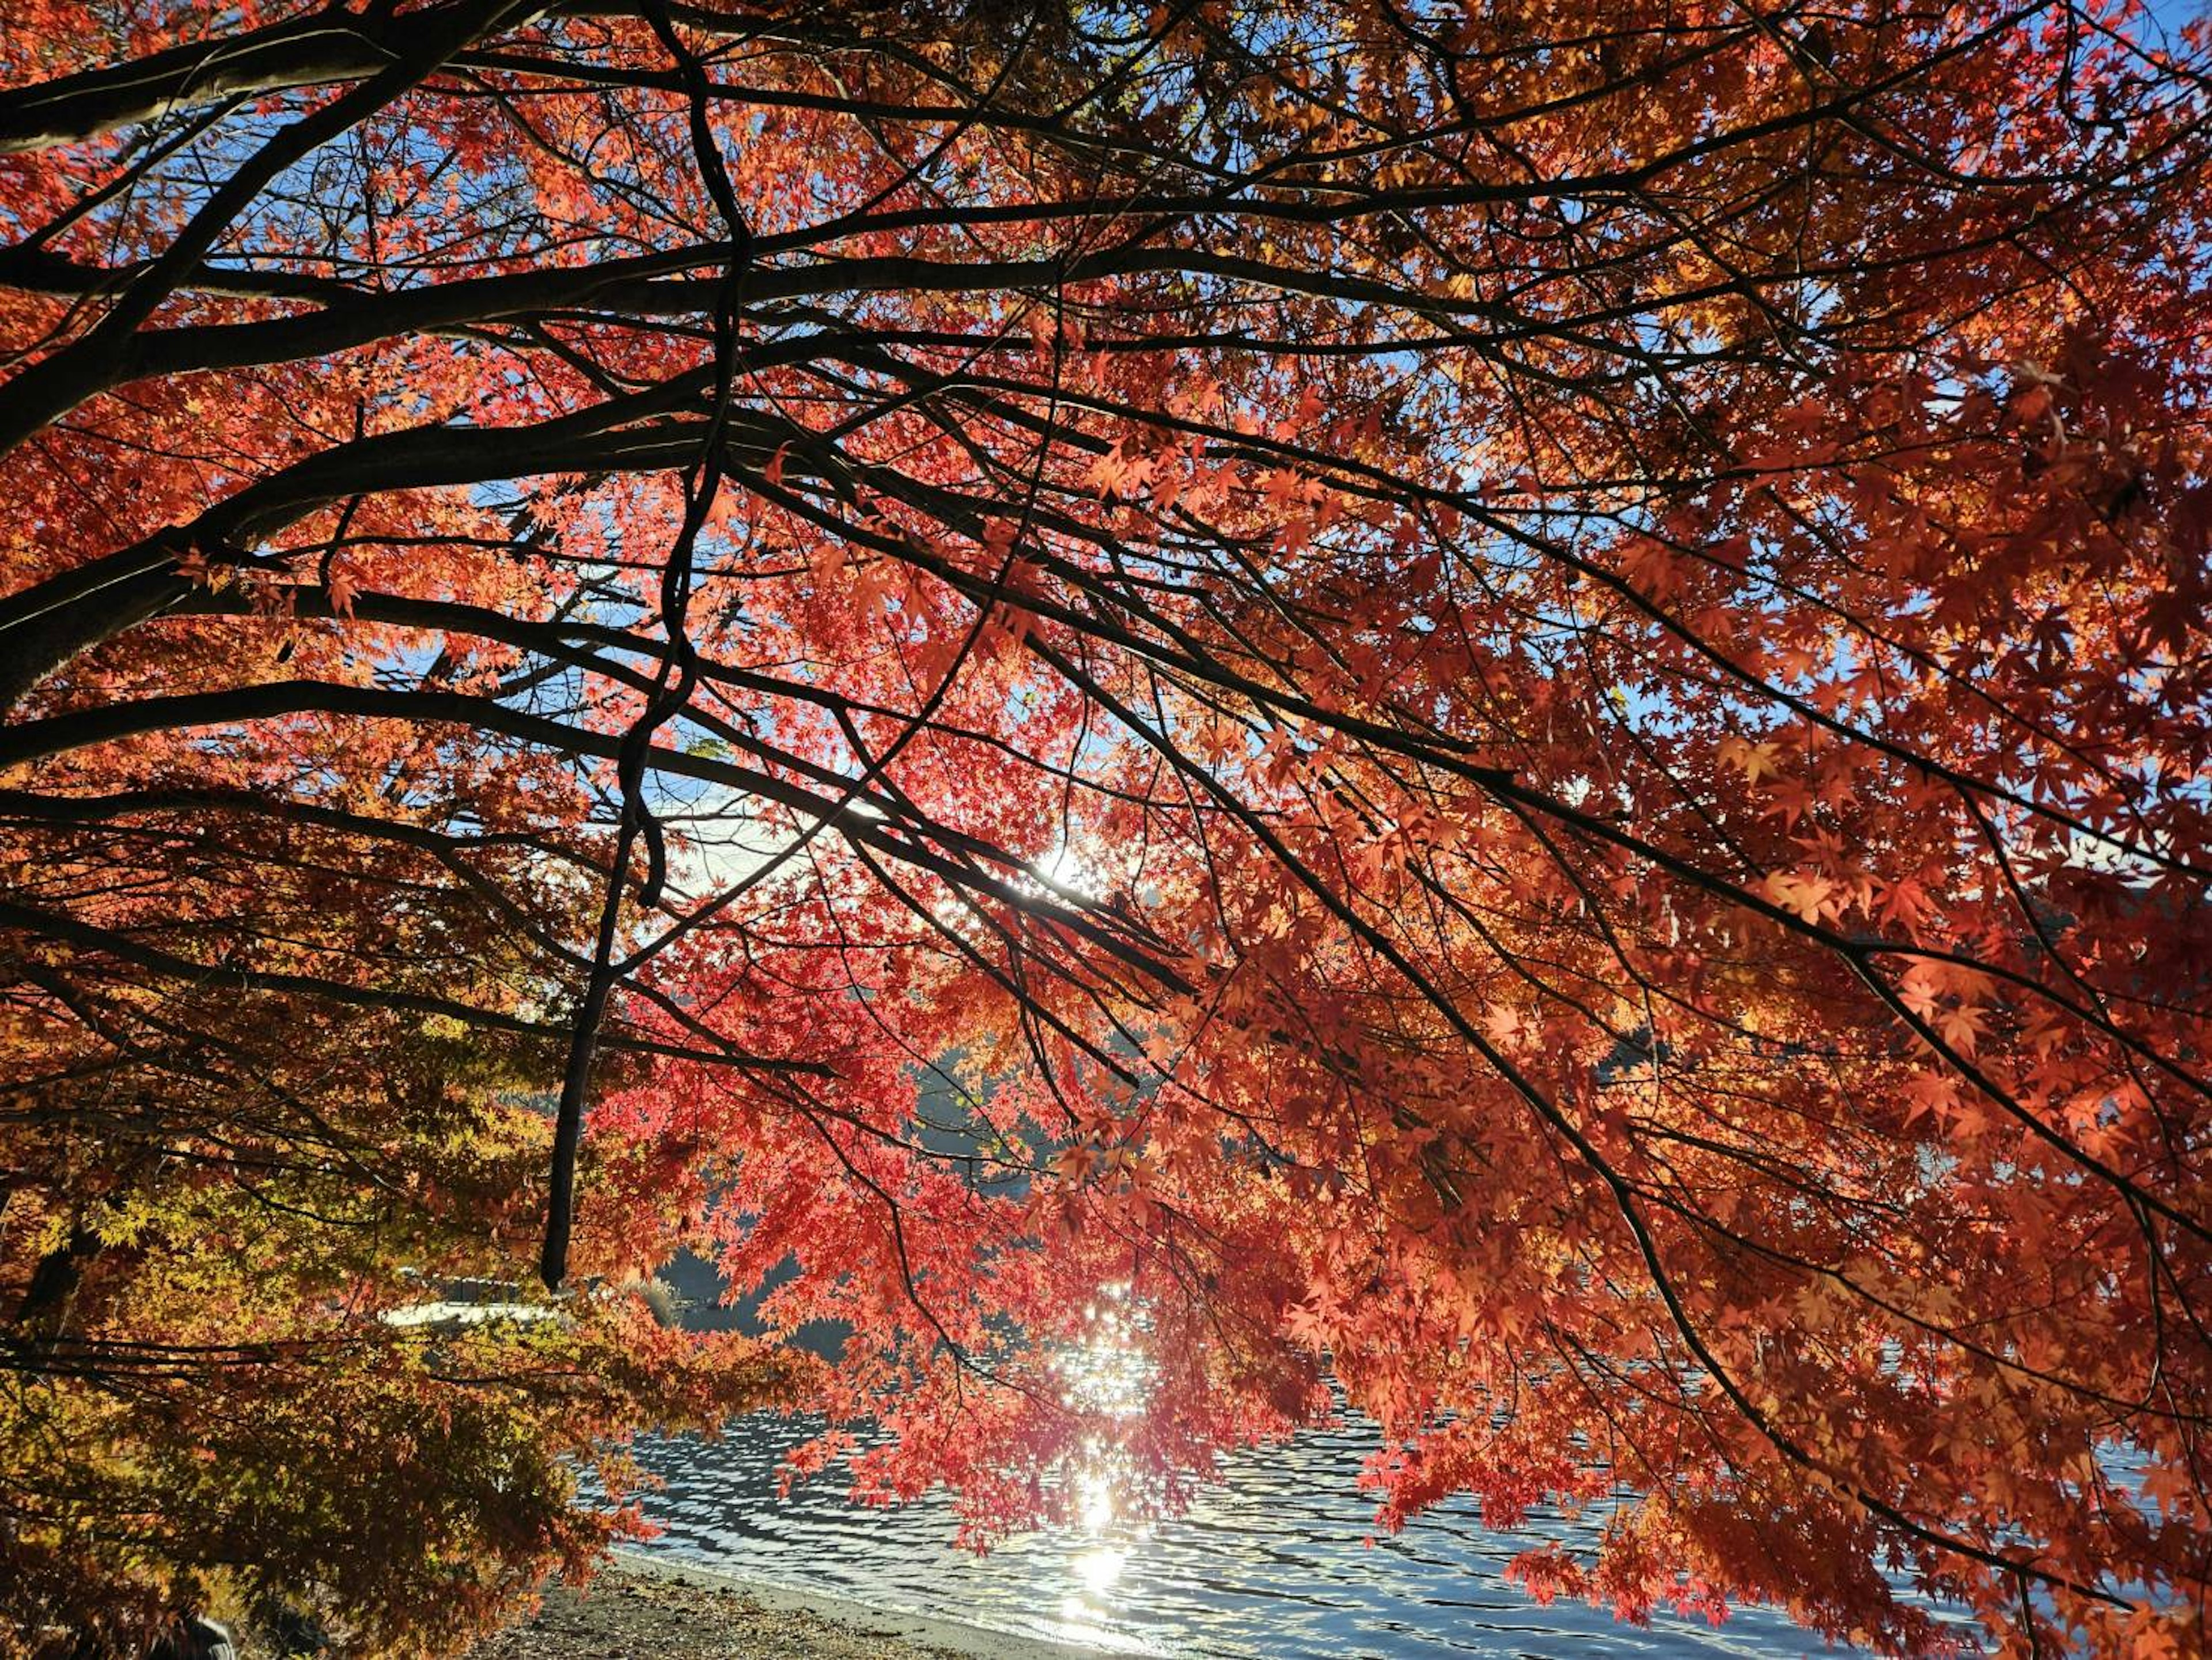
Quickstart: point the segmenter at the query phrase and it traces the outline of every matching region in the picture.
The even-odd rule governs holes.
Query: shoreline
[[[904,1641],[982,1660],[1142,1660],[1143,1651],[1106,1648],[1079,1642],[1006,1633],[966,1621],[883,1608],[837,1594],[802,1590],[725,1570],[655,1554],[632,1547],[615,1549],[610,1566],[645,1578],[736,1591],[773,1610],[820,1617],[851,1626],[864,1626]]]
[[[629,1549],[617,1549],[585,1588],[549,1584],[538,1610],[471,1649],[467,1660],[601,1660],[611,1652],[670,1660],[1105,1660],[1132,1652],[1071,1641],[1006,1633],[960,1620],[880,1608],[832,1593],[806,1591],[726,1571]]]

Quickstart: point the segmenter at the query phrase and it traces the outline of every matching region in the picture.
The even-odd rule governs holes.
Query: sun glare
[[[1060,1401],[1085,1427],[1066,1473],[1072,1552],[1066,1566],[1077,1588],[1062,1600],[1061,1621],[1073,1637],[1095,1633],[1145,1528],[1138,1518],[1141,1474],[1127,1443],[1149,1404],[1158,1367],[1144,1341],[1144,1320],[1126,1285],[1108,1285],[1087,1309],[1084,1338],[1063,1354],[1056,1365]]]

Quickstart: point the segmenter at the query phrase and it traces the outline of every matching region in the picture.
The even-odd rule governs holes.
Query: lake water
[[[1534,1513],[1524,1531],[1504,1535],[1480,1526],[1471,1501],[1455,1502],[1369,1546],[1373,1505],[1354,1484],[1374,1435],[1357,1423],[1234,1456],[1187,1514],[1139,1535],[1051,1533],[1027,1536],[980,1559],[952,1548],[953,1511],[940,1496],[894,1511],[850,1508],[834,1475],[775,1498],[776,1462],[809,1432],[805,1425],[767,1416],[741,1420],[716,1443],[676,1438],[642,1444],[640,1462],[668,1484],[645,1507],[664,1532],[646,1548],[793,1588],[1017,1633],[1086,1642],[1110,1651],[1169,1656],[1405,1660],[1466,1655],[1574,1660],[1585,1657],[1785,1657],[1846,1653],[1765,1609],[1738,1609],[1720,1628],[1662,1612],[1643,1630],[1576,1602],[1541,1607],[1502,1578],[1510,1557],[1542,1538],[1593,1541],[1601,1518]]]

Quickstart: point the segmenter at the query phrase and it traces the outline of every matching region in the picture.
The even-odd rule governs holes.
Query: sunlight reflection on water
[[[1143,1410],[1154,1374],[1141,1311],[1122,1292],[1106,1291],[1089,1312],[1087,1336],[1054,1369],[1063,1403],[1089,1419],[1080,1452],[1062,1473],[1071,1524],[1015,1538],[981,1558],[952,1548],[957,1521],[951,1499],[937,1493],[899,1510],[853,1508],[834,1474],[775,1499],[777,1462],[822,1426],[767,1415],[737,1421],[719,1441],[672,1438],[640,1445],[639,1462],[668,1484],[643,1506],[664,1531],[648,1549],[792,1588],[1016,1633],[1086,1644],[1103,1651],[1218,1660],[1439,1660],[1449,1656],[1545,1660],[1647,1656],[1652,1660],[1767,1660],[1844,1652],[1766,1609],[1738,1609],[1718,1628],[1662,1610],[1643,1629],[1577,1602],[1540,1606],[1503,1578],[1511,1558],[1546,1541],[1592,1548],[1606,1517],[1599,1507],[1576,1519],[1540,1506],[1512,1535],[1484,1529],[1471,1499],[1448,1501],[1395,1535],[1375,1534],[1373,1499],[1357,1487],[1364,1461],[1380,1446],[1375,1426],[1359,1418],[1226,1458],[1184,1514],[1140,1526],[1139,1472],[1121,1446]]]
[[[1770,1660],[1840,1652],[1771,1612],[1742,1608],[1718,1629],[1662,1611],[1643,1630],[1576,1602],[1542,1607],[1503,1580],[1502,1569],[1516,1554],[1547,1538],[1593,1545],[1601,1516],[1574,1521],[1540,1509],[1512,1535],[1483,1529],[1471,1501],[1454,1501],[1371,1545],[1373,1503],[1355,1487],[1363,1459],[1378,1444],[1372,1426],[1356,1421],[1229,1458],[1187,1513],[1148,1528],[1054,1529],[1018,1539],[980,1559],[951,1548],[957,1521],[951,1501],[937,1493],[896,1511],[851,1508],[834,1477],[799,1487],[787,1501],[774,1499],[775,1463],[820,1426],[766,1416],[738,1421],[719,1442],[672,1438],[641,1447],[641,1462],[669,1482],[644,1508],[666,1530],[648,1548],[775,1584],[1021,1634],[1079,1641],[1111,1651],[1226,1660],[1438,1660],[1448,1656],[1582,1660],[1592,1656]]]
[[[1115,1590],[1145,1530],[1127,1519],[1139,1508],[1138,1473],[1119,1438],[1140,1420],[1150,1399],[1158,1366],[1145,1341],[1145,1321],[1123,1286],[1107,1285],[1087,1310],[1085,1340],[1055,1363],[1061,1403],[1094,1426],[1082,1438],[1080,1454],[1068,1474],[1078,1545],[1066,1561],[1073,1588],[1060,1599],[1059,1627],[1049,1633],[1066,1640],[1099,1644],[1115,1638]]]

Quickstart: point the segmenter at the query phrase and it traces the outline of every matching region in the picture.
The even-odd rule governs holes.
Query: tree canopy
[[[1540,1501],[1610,1509],[1599,1550],[1523,1556],[1526,1584],[1644,1614],[1757,1600],[1888,1652],[1941,1647],[1948,1602],[2006,1653],[2200,1651],[2212,1568],[2212,912],[2208,32],[2128,5],[1176,0],[1149,8],[799,0],[4,1],[0,33],[0,1644],[137,1630],[214,1586],[335,1598],[383,1645],[444,1645],[626,1520],[570,1506],[565,1453],[776,1400],[896,1432],[817,1445],[882,1495],[954,1484],[979,1538],[1056,1513],[1103,1435],[1129,1504],[1174,1504],[1213,1452],[1355,1406],[1386,1438],[1370,1475],[1386,1524],[1463,1493],[1504,1527]],[[662,1330],[620,1286],[689,1245],[765,1300],[771,1332],[844,1322],[839,1359]],[[442,1329],[394,1319],[442,1275],[539,1275],[554,1318]],[[1071,1374],[1105,1298],[1139,1334],[1141,1411]]]

